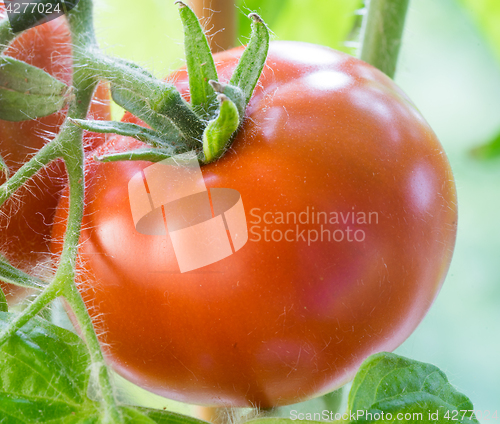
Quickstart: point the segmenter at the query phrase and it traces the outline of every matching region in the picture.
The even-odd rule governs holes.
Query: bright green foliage
[[[470,400],[464,395],[455,390],[448,380],[445,374],[435,366],[406,358],[390,353],[381,353],[372,356],[365,361],[360,368],[355,378],[349,395],[348,410],[352,412],[364,411],[364,415],[354,422],[408,422],[408,420],[398,420],[398,414],[409,414],[415,421],[441,423],[449,423],[454,411],[466,411],[458,416],[457,423],[479,423],[472,415],[473,406]],[[382,412],[391,414],[393,419],[374,420],[366,411],[373,414]],[[437,420],[431,418],[428,413],[436,413]]]

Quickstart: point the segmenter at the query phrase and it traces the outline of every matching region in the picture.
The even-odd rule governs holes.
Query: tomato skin
[[[274,41],[258,87],[247,110],[248,117],[230,149],[219,161],[202,167],[206,186],[238,189],[245,207],[250,239],[244,247],[224,260],[181,275],[169,237],[138,234],[132,221],[127,184],[134,175],[152,164],[143,162],[88,163],[87,200],[80,251],[79,286],[109,361],[120,374],[142,387],[169,398],[206,405],[259,406],[264,408],[298,402],[334,389],[351,379],[362,361],[373,352],[393,350],[409,336],[427,312],[447,273],[455,241],[457,217],[456,193],[451,169],[438,139],[410,101],[392,81],[371,66],[340,52],[303,43]],[[366,232],[364,242],[271,241],[252,241],[257,225],[269,227],[270,232],[296,228],[274,222],[278,212],[303,212],[314,207],[317,212],[378,212],[378,223],[351,225]],[[215,55],[221,81],[228,80],[242,49],[236,49]],[[60,254],[68,203],[64,196],[59,206],[54,231],[53,253]],[[125,137],[114,137],[97,151],[101,153],[138,148],[142,143]],[[170,78],[187,95],[186,73],[183,69]],[[318,225],[304,224],[301,229],[318,229]],[[128,113],[124,120],[139,122]],[[348,223],[333,227],[345,230]]]
[[[2,213],[0,217],[0,250],[12,264],[28,272],[43,272],[43,266],[37,264],[47,260],[52,223],[60,193],[65,185],[66,174],[63,163],[59,161],[42,170],[2,206]],[[41,68],[67,84],[71,85],[71,38],[65,19],[59,18],[23,32],[6,50],[5,54]],[[52,115],[34,120],[19,122],[0,121],[0,153],[12,174],[58,132],[68,108]],[[110,119],[109,93],[106,85],[101,84],[95,92],[89,116],[97,119]],[[103,143],[105,139],[103,134],[85,133],[85,144],[92,149]],[[22,292],[18,287],[1,284],[11,302]],[[0,177],[0,185],[6,178]],[[0,12],[5,8],[2,4]]]

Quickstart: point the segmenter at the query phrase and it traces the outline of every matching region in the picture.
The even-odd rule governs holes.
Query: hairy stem
[[[103,355],[88,312],[75,284],[75,268],[77,257],[79,240],[84,208],[84,156],[82,142],[82,129],[72,126],[73,137],[62,147],[63,155],[67,168],[69,183],[69,193],[70,201],[67,225],[60,262],[56,274],[55,281],[61,281],[63,285],[63,294],[75,316],[84,339],[88,347],[92,363],[98,370],[97,377],[105,408],[104,410],[105,416],[101,418],[103,423],[122,423],[122,418],[115,401],[114,394],[108,370],[105,365]],[[82,99],[81,103],[76,103],[69,113],[75,118],[85,116],[87,110],[79,110],[81,104],[89,104],[93,91],[92,86],[79,92],[78,98]],[[71,143],[71,139],[80,141],[78,143]]]
[[[73,283],[65,287],[64,297],[70,305],[73,312],[76,318],[83,337],[88,347],[96,378],[99,384],[100,394],[106,406],[116,405],[113,388],[111,382],[109,371],[105,364],[101,348],[83,300],[80,294]],[[121,414],[117,408],[114,406],[105,408],[105,415],[102,422],[107,423],[118,423],[122,422]]]
[[[122,423],[123,419],[117,406],[107,368],[104,364],[102,352],[89,315],[75,284],[75,268],[77,259],[78,247],[84,208],[85,181],[83,141],[82,140],[83,130],[66,121],[64,127],[71,135],[62,141],[61,152],[65,162],[68,174],[70,199],[67,225],[62,253],[56,275],[56,280],[60,278],[64,283],[63,293],[69,304],[80,326],[81,331],[89,349],[93,365],[99,367],[98,380],[103,397],[105,412],[102,423]],[[85,67],[80,66],[84,58],[80,53],[87,47],[96,45],[93,26],[92,0],[81,0],[78,5],[68,13],[68,18],[74,46],[73,67],[74,65],[73,82],[75,93],[75,100],[71,103],[68,113],[68,117],[76,119],[85,119],[93,94],[99,79]]]
[[[368,7],[368,12],[364,21],[362,33],[362,46],[360,58],[364,61],[371,64],[383,72],[391,78],[394,77],[397,63],[409,0],[369,0]]]
[[[121,88],[129,90],[145,99],[151,109],[156,112],[169,118],[182,133],[186,137],[201,141],[202,134],[205,124],[195,113],[173,85],[154,78],[150,73],[136,65],[131,64],[126,61],[109,57],[103,54],[98,49],[87,49],[81,51],[82,55],[79,65],[87,71],[91,70],[95,76]]]
[[[166,84],[155,78],[147,71],[124,60],[110,57],[105,55],[97,48],[91,49],[87,48],[79,52],[80,60],[77,66],[82,67],[82,71],[88,72],[88,68],[98,77],[120,87],[128,89],[134,92],[138,92],[144,97],[155,101],[159,101],[159,99],[165,89]]]
[[[19,188],[42,168],[60,156],[59,149],[59,140],[65,137],[67,135],[62,131],[55,139],[48,143],[41,149],[27,162],[8,180],[0,186],[0,206]]]

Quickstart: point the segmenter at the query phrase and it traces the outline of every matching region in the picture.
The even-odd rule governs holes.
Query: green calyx
[[[217,159],[223,155],[233,135],[238,129],[240,122],[238,110],[234,103],[224,94],[219,94],[218,99],[220,103],[219,115],[209,123],[205,129],[203,136],[203,151],[206,163],[209,163]]]
[[[95,132],[114,133],[133,137],[153,147],[133,152],[111,154],[96,159],[105,161],[126,160],[144,160],[159,161],[169,156],[195,150],[201,163],[206,164],[219,159],[229,147],[245,117],[245,110],[264,67],[269,47],[269,32],[266,25],[258,15],[253,13],[248,16],[252,19],[252,34],[248,45],[242,55],[229,83],[219,83],[215,64],[207,39],[195,14],[184,2],[176,1],[184,28],[186,60],[191,102],[186,102],[176,88],[171,84],[155,80],[148,72],[121,60],[90,54],[88,59],[93,62],[94,70],[101,78],[110,82],[113,100],[125,109],[144,121],[151,129],[146,129],[130,123],[75,120],[71,122],[81,128]],[[130,79],[127,74],[133,74]]]

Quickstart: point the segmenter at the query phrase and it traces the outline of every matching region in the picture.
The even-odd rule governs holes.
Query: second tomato
[[[64,165],[60,163],[55,163],[41,171],[2,206],[0,218],[0,251],[13,265],[31,273],[42,274],[46,271],[52,222],[60,193],[66,183]],[[5,50],[5,54],[40,68],[71,86],[71,38],[64,16],[25,31]],[[0,121],[0,154],[13,175],[22,165],[46,143],[56,135],[66,115],[66,109],[46,117],[20,122]],[[100,85],[93,100],[89,116],[99,119],[110,119],[109,93],[105,85]],[[94,148],[104,142],[104,135],[86,133],[85,142],[89,148]],[[17,287],[2,285],[11,303],[21,291]]]

